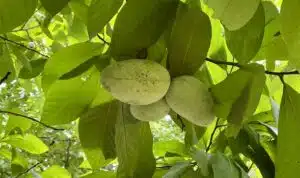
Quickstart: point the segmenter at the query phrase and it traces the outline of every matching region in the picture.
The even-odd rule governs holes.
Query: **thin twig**
[[[66,154],[65,165],[64,163],[65,168],[68,168],[69,166],[70,152],[70,150],[72,143],[70,139],[68,141],[67,151],[66,149]]]
[[[220,120],[220,118],[217,118],[217,120],[214,128],[212,133],[210,137],[209,144],[206,149],[206,152],[208,152],[212,144],[214,135],[216,131],[219,127],[218,124]]]
[[[286,75],[299,75],[300,73],[299,71],[295,70],[291,71],[285,72],[277,72],[269,71],[265,71],[265,74],[271,75],[275,75],[280,77]],[[206,58],[205,60],[212,63],[217,64],[223,64],[232,66],[239,67],[239,68],[243,66],[242,65],[238,63],[232,62],[222,61],[209,58]]]
[[[7,72],[5,76],[0,80],[0,84],[1,84],[6,81],[11,73],[12,72]]]
[[[37,163],[32,166],[23,172],[19,173],[15,178],[17,178],[27,173],[31,170],[33,169],[42,163],[41,161]]]
[[[44,57],[49,58],[49,56],[42,53],[34,49],[28,47],[21,43],[16,42],[5,37],[1,36],[0,35],[0,39],[4,40],[5,41],[9,42],[13,44],[26,49],[34,52]]]
[[[109,45],[111,44],[105,40],[105,39],[98,34],[97,33],[97,37],[102,41],[103,41],[104,44]]]
[[[66,130],[61,128],[56,128],[51,126],[39,121],[39,120],[36,119],[32,117],[16,113],[13,112],[0,110],[0,113],[13,115],[16,116],[22,117],[26,119],[30,120],[39,124],[45,127],[49,128],[53,130],[59,131]]]

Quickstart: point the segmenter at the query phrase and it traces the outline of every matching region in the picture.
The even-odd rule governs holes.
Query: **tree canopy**
[[[297,178],[300,165],[300,119],[300,34],[300,0],[0,0],[0,176],[20,178],[69,178],[73,177],[92,178],[259,178]]]

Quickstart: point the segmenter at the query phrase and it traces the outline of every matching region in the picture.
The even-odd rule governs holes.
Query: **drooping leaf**
[[[31,134],[25,134],[24,136],[20,135],[12,135],[8,136],[4,139],[2,141],[14,147],[19,148],[30,153],[35,154],[40,154],[44,153],[48,151],[48,147],[37,137]]]
[[[156,0],[146,0],[142,1],[138,0],[129,0],[123,7],[117,17],[114,27],[110,49],[112,56],[116,58],[116,60],[126,59],[134,57],[142,50],[144,50],[149,47],[156,42],[164,31],[168,24],[173,18],[175,15],[177,6],[179,1],[177,0],[170,0],[166,1]]]
[[[129,106],[122,103],[119,103],[118,117],[116,123],[116,135],[115,139],[116,143],[116,150],[118,158],[119,166],[117,172],[117,178],[130,177],[138,177],[151,178],[154,173],[155,167],[155,160],[152,151],[152,145],[153,143],[152,138],[152,134],[150,128],[149,123],[136,120],[130,113]]]
[[[26,22],[33,14],[37,5],[37,0],[20,0],[16,1],[8,0],[1,0],[0,3],[0,34],[2,34],[13,30],[13,29]]]
[[[232,31],[235,30],[239,29],[245,25],[254,15],[260,3],[260,0],[243,1],[237,0],[221,0],[223,1],[215,0],[206,0],[207,5],[213,9],[214,11],[214,17],[220,19],[223,25],[224,24],[226,28]]]
[[[168,64],[171,76],[176,76],[188,74],[193,74],[197,71],[204,61],[206,57],[210,44],[211,36],[211,25],[209,19],[209,17],[196,6],[189,6],[184,4],[180,4],[176,15],[176,19],[171,33],[171,37],[168,48]]]
[[[51,84],[61,77],[63,75],[68,72],[72,71],[72,70],[88,60],[92,57],[101,54],[103,45],[99,43],[96,43],[84,42],[67,47],[60,50],[56,53],[49,59],[45,65],[42,81],[43,86],[42,84],[44,90],[47,90]]]
[[[103,166],[110,161],[116,157],[115,146],[115,124],[117,116],[117,112],[118,104],[116,101],[110,101],[112,102],[104,103],[92,108],[82,115],[79,122],[79,136],[81,144],[85,153],[90,164],[93,169],[97,169]]]
[[[10,55],[9,49],[8,49],[6,45],[1,45],[0,43],[0,78],[2,78],[7,75],[7,72],[10,72],[10,74],[7,79],[6,82],[8,82],[14,79],[16,75],[16,73],[13,60]]]
[[[54,125],[57,124],[66,124],[78,118],[81,113],[91,104],[98,91],[100,86],[99,81],[99,74],[94,67],[88,71],[82,75],[72,79],[68,80],[59,80],[53,84],[49,89],[46,95],[46,99],[44,104],[42,116],[41,118],[42,122]]]
[[[280,19],[281,27],[280,31],[287,46],[289,58],[290,61],[298,67],[299,70],[300,66],[300,53],[299,55],[300,32],[299,30],[300,22],[294,19],[298,19],[300,16],[300,10],[299,12],[298,8],[300,5],[300,1],[296,0],[284,0],[281,7]]]
[[[70,0],[40,0],[43,7],[53,16],[57,14],[59,12],[67,5]]]
[[[216,154],[211,157],[210,162],[212,164],[212,168],[214,173],[214,178],[240,178],[239,171],[235,165],[227,158],[223,155],[219,153]]]
[[[13,47],[11,47],[12,50],[18,61],[20,61],[20,62],[23,66],[25,68],[30,71],[32,71],[32,67],[30,61],[24,53],[24,52],[23,48]]]
[[[54,165],[50,167],[40,174],[44,178],[53,178],[54,175],[55,177],[56,178],[71,178],[71,174],[65,169],[57,165]]]
[[[196,160],[198,166],[201,171],[202,175],[207,176],[209,175],[209,170],[208,159],[207,155],[204,151],[200,150],[196,150],[192,155],[193,159]]]
[[[187,162],[182,162],[178,163],[171,168],[162,178],[180,178],[184,173],[190,166],[190,163],[186,161]]]
[[[117,12],[123,3],[123,0],[93,0],[91,5],[89,6],[88,11],[88,18],[87,25],[90,38],[94,37],[97,33],[101,31],[104,27]]]
[[[225,28],[226,41],[229,49],[234,57],[241,63],[246,63],[250,61],[256,54],[259,50],[260,49],[264,34],[265,22],[264,8],[263,8],[262,4],[260,4],[255,14],[254,15],[246,25],[239,29],[235,31],[229,31],[229,30]]]
[[[30,65],[32,68],[31,72],[30,70],[29,70],[25,67],[21,68],[20,72],[19,73],[18,77],[24,79],[28,79],[36,77],[41,73],[42,73],[42,72],[44,68],[44,66],[47,60],[45,59],[37,59],[39,60],[34,60],[30,61]]]
[[[278,130],[277,156],[276,157],[276,178],[281,178],[288,177],[295,178],[299,175],[295,175],[296,172],[298,172],[300,165],[300,157],[298,153],[300,146],[300,142],[298,138],[299,136],[299,127],[300,123],[299,116],[300,98],[300,94],[298,93],[292,88],[289,85],[285,84],[282,99],[280,112],[280,116]]]

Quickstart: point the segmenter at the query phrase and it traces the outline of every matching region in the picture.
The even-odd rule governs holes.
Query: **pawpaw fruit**
[[[109,91],[112,95],[114,97],[122,102],[133,105],[147,105],[155,102],[163,98],[167,92],[170,85],[170,76],[168,71],[162,66],[154,61],[137,59],[131,59],[114,63],[108,66],[102,71],[101,76],[101,82],[103,87]]]
[[[196,125],[201,126],[207,126],[214,120],[213,107],[213,99],[206,85],[196,78],[192,76],[185,75],[183,76],[177,77],[173,79],[166,95],[166,101],[172,110],[184,118]]]
[[[161,119],[167,115],[169,113],[170,109],[170,108],[166,102],[165,99],[162,99],[154,103],[147,105],[131,105],[130,107],[130,111],[133,116],[137,119],[143,121],[155,121]]]

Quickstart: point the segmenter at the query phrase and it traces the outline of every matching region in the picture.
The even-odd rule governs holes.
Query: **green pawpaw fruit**
[[[165,99],[162,99],[154,103],[147,105],[131,105],[130,108],[131,114],[137,119],[143,121],[155,121],[161,119],[167,115],[169,113],[170,109],[170,108],[166,102]]]
[[[101,76],[101,80],[102,86],[106,89],[117,99],[125,103],[133,105],[147,105],[155,102],[163,98],[167,92],[170,84],[170,76],[168,71],[162,66],[154,61],[137,59],[131,59],[129,60],[121,61],[108,66],[102,72]]]
[[[174,111],[181,116],[194,124],[200,126],[207,126],[214,120],[213,107],[213,100],[207,86],[199,80],[192,76],[184,75],[173,79],[166,95],[166,101],[170,107]]]

